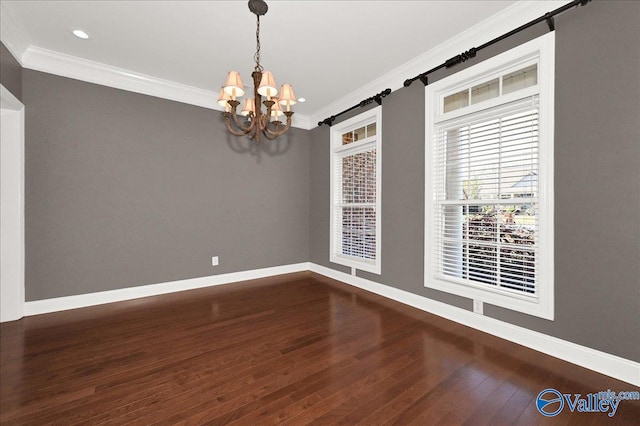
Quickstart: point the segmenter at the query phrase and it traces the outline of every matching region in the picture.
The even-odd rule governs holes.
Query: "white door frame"
[[[24,316],[25,293],[24,280],[25,273],[24,226],[25,221],[24,208],[24,105],[8,90],[0,84],[0,189],[0,322],[17,320]]]

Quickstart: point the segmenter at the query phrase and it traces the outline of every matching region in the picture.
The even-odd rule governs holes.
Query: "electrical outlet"
[[[212,266],[218,266],[219,264],[219,257],[217,256],[212,256],[211,261]]]
[[[473,300],[473,312],[478,314],[483,315],[483,302],[480,300]]]

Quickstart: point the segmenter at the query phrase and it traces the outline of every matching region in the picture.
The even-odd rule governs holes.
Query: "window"
[[[426,87],[425,260],[425,286],[553,320],[553,124],[554,32],[548,34]]]
[[[377,107],[334,126],[331,129],[331,230],[330,261],[369,272],[380,274],[380,201],[381,179],[381,107]]]

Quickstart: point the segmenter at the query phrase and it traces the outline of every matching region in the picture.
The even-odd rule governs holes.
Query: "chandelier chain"
[[[254,59],[256,63],[255,70],[255,71],[262,72],[264,70],[260,63],[260,50],[261,46],[260,41],[260,16],[256,15],[257,19],[256,30],[256,52],[254,56]]]

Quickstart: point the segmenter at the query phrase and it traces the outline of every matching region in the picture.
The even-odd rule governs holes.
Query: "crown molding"
[[[546,0],[544,1],[520,1],[485,20],[473,26],[454,37],[353,91],[311,115],[311,122],[314,127],[321,121],[354,105],[380,91],[389,88],[393,91],[403,88],[404,81],[443,63],[448,59],[475,46],[481,45],[549,12],[570,2],[570,0]]]
[[[306,130],[310,130],[317,126],[317,124],[313,122],[310,116],[297,113],[292,117],[292,127],[294,127]]]
[[[0,2],[0,40],[7,48],[19,63],[23,66],[22,56],[30,44],[26,35],[21,29],[5,5],[5,3]]]
[[[217,103],[218,92],[199,88],[116,67],[42,48],[31,45],[27,48],[22,57],[25,68],[101,85],[188,104],[219,111],[223,110]],[[308,117],[294,115],[292,126],[310,130],[311,122]]]
[[[135,72],[128,70],[38,47],[32,45],[27,48],[23,56],[23,64],[25,68],[83,81],[152,96],[176,101],[216,110],[221,110],[216,101],[218,93]]]

